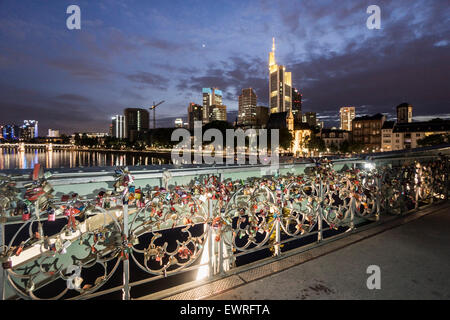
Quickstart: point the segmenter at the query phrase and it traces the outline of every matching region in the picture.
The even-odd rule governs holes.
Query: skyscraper
[[[272,50],[269,54],[269,103],[270,113],[285,112],[292,112],[292,83],[291,79],[292,77],[291,72],[287,72],[284,66],[276,64],[275,55],[275,40],[273,37],[273,43]]]
[[[341,107],[340,110],[340,129],[342,130],[351,131],[352,129],[352,121],[355,117],[355,107]]]
[[[34,120],[24,120],[24,123],[22,127],[21,125],[20,132],[21,130],[20,135],[21,139],[28,140],[39,137],[38,136],[38,121]]]
[[[397,123],[408,123],[412,122],[412,112],[413,108],[412,105],[411,105],[407,103],[403,103],[399,105],[398,105],[396,109],[397,109]]]
[[[242,89],[242,93],[239,97],[238,125],[251,126],[256,125],[256,113],[257,97],[255,93],[251,87],[247,89]]]
[[[135,141],[138,137],[138,135],[144,134],[148,132],[149,126],[149,113],[147,110],[139,108],[128,108],[124,110],[125,124],[125,137],[131,141]]]
[[[194,122],[197,121],[202,121],[203,119],[203,108],[202,106],[191,102],[188,107],[188,126],[190,130],[193,130],[194,128]]]
[[[209,111],[209,116],[208,114],[209,122],[216,121],[227,121],[227,117],[226,106],[224,105],[212,105],[208,107]]]
[[[112,133],[111,131],[112,136],[116,138],[121,139],[125,138],[125,117],[121,115],[114,115],[116,116],[112,117]]]
[[[294,118],[301,121],[301,117],[302,99],[302,95],[296,88],[292,88],[292,111]]]
[[[211,121],[209,117],[210,113],[211,115],[210,107],[214,105],[222,105],[222,91],[216,88],[203,88],[202,92],[203,94],[203,124],[205,124]]]

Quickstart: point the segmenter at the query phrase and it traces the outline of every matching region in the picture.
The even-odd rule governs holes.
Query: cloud
[[[127,78],[131,81],[144,84],[149,86],[155,88],[162,90],[167,90],[167,84],[169,83],[169,79],[161,75],[148,72],[139,72],[137,73],[128,75]]]

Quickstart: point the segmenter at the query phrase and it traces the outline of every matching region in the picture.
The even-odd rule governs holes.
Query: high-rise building
[[[188,128],[191,130],[195,129],[194,128],[194,122],[197,121],[203,121],[203,108],[202,106],[191,102],[188,107]]]
[[[302,104],[302,94],[296,88],[292,88],[292,111],[294,118],[301,121],[302,117],[301,119],[302,112],[301,114]]]
[[[276,63],[275,56],[275,40],[273,37],[273,43],[272,50],[269,54],[269,103],[270,113],[285,112],[292,112],[292,83],[291,79],[292,77],[291,72],[286,72],[285,67]]]
[[[413,109],[412,105],[411,105],[407,103],[402,103],[396,107],[397,111],[397,123],[408,123],[412,122],[412,115]]]
[[[203,88],[202,92],[203,94],[203,124],[209,123],[211,121],[209,117],[211,113],[210,108],[214,105],[222,105],[222,91],[216,88]]]
[[[355,111],[355,107],[351,107],[349,106],[347,107],[341,107],[340,110],[340,129],[342,130],[351,131],[352,127],[352,121],[355,117],[356,116]]]
[[[227,121],[227,115],[226,106],[224,105],[212,105],[208,107],[209,113],[208,117],[209,121],[209,122],[216,121]]]
[[[318,126],[317,125],[317,121],[316,112],[305,112],[302,116],[302,122],[307,123],[312,127]]]
[[[246,126],[252,126],[256,125],[256,116],[257,96],[251,87],[246,89],[242,89],[242,93],[239,97],[238,125]]]
[[[112,117],[111,134],[111,136],[120,139],[124,139],[125,137],[125,116],[121,115],[116,115]]]
[[[21,126],[20,131],[21,131],[20,136],[21,139],[28,140],[39,137],[38,136],[38,121],[34,120],[24,120],[24,124]]]
[[[125,124],[125,137],[129,139],[129,141],[135,141],[139,135],[146,134],[149,129],[149,113],[147,110],[139,108],[128,108],[124,110]]]
[[[4,125],[2,129],[2,133],[3,139],[11,141],[13,140],[17,140],[20,138],[20,134],[21,130],[20,130],[19,126],[15,125]]]

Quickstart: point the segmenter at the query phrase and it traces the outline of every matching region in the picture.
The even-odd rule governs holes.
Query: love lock
[[[66,273],[69,274],[73,272],[74,273],[70,275],[66,281],[67,288],[69,289],[73,289],[77,290],[80,289],[81,284],[83,281],[82,277],[81,279],[81,274],[82,268],[79,266],[73,265],[71,265],[67,268]]]

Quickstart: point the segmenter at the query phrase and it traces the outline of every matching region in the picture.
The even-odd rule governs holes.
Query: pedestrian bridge
[[[386,264],[398,248],[405,252],[421,245],[421,238],[411,239],[411,247],[399,248],[400,244],[378,241],[382,229],[431,213],[424,217],[384,233],[402,230],[433,217],[441,217],[446,210],[449,186],[448,176],[450,147],[384,157],[373,156],[369,159],[349,159],[311,163],[281,164],[277,167],[250,165],[212,166],[151,166],[133,167],[128,171],[111,168],[69,169],[56,169],[34,172],[34,180],[30,178],[31,170],[11,170],[0,173],[2,292],[2,299],[119,299],[206,298],[211,296],[240,299],[257,290],[253,286],[281,274],[272,274],[280,271],[289,272],[327,258],[333,263],[358,260],[358,265],[365,266],[370,259],[357,250],[353,259],[339,258],[339,253],[365,243],[372,249],[372,238],[381,244],[374,252],[385,251],[385,260],[379,262],[383,277],[392,265]],[[311,292],[299,292],[311,286],[313,291],[344,293],[339,285],[328,282],[338,271],[343,283],[354,272],[366,277],[365,270],[335,268],[327,262],[328,277],[315,276],[317,283],[305,282],[309,286],[289,296],[293,299],[309,298]],[[446,291],[435,291],[444,296]],[[434,256],[438,260],[445,257]]]

